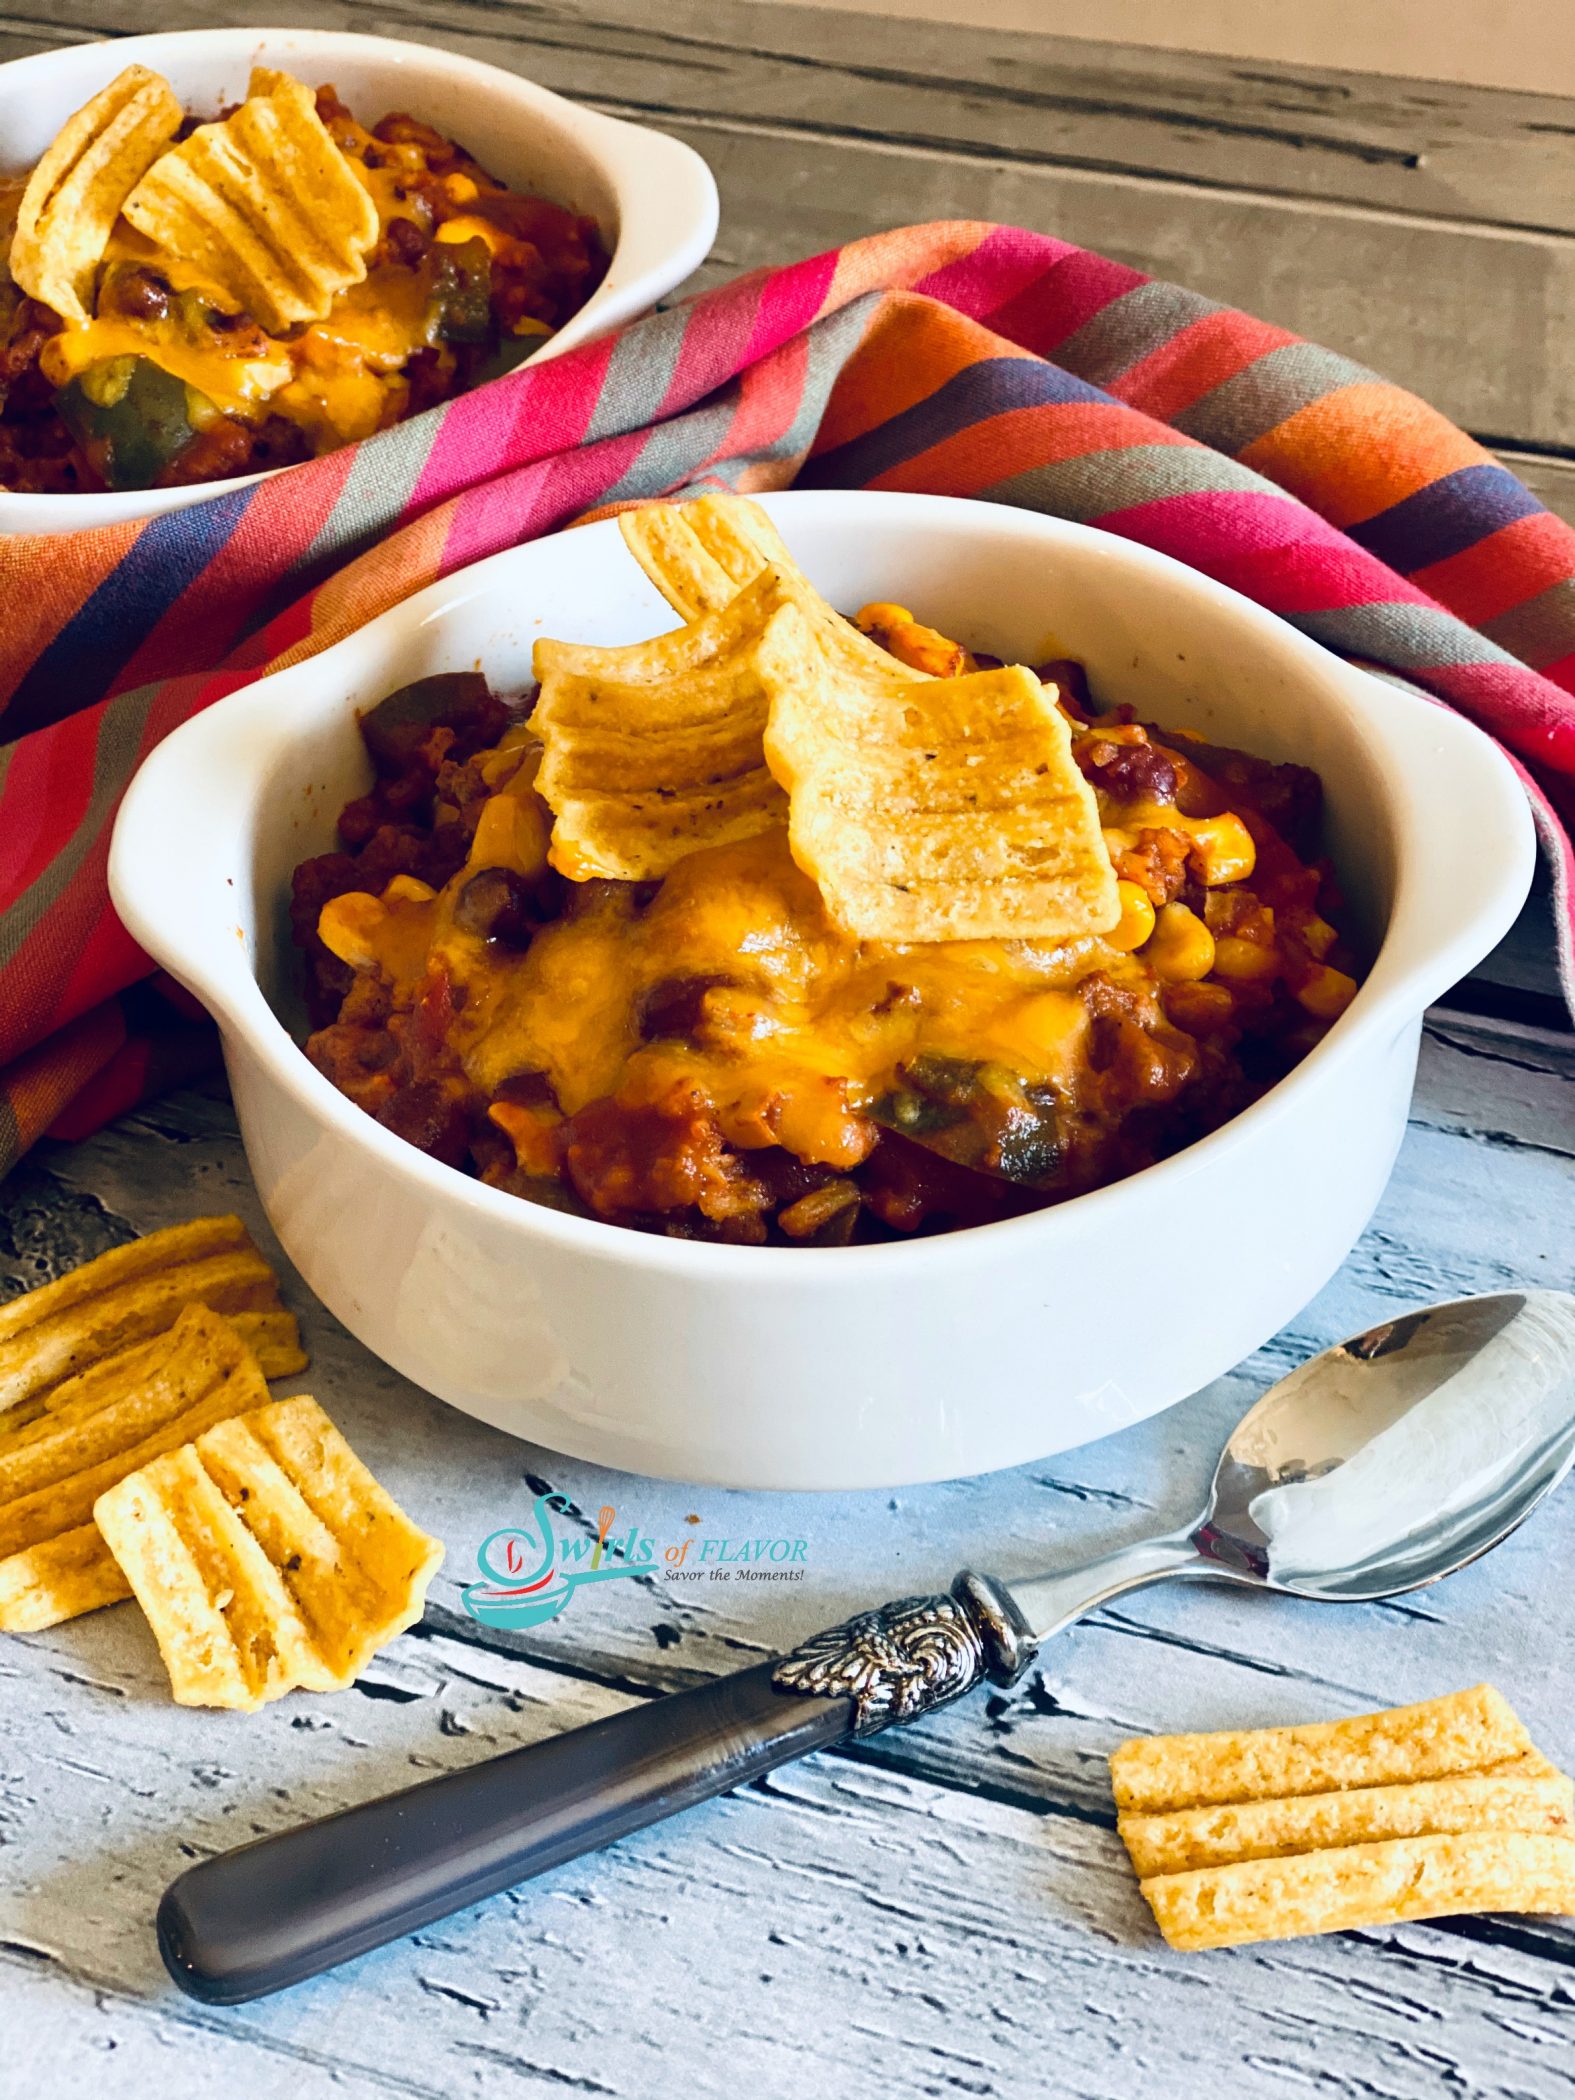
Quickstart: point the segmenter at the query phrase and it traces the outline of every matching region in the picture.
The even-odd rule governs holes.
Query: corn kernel
[[[1205,924],[1186,906],[1170,902],[1159,911],[1154,932],[1143,953],[1157,977],[1166,982],[1196,981],[1207,975],[1214,963],[1215,941]]]
[[[1342,1014],[1354,997],[1358,987],[1353,977],[1328,965],[1322,965],[1297,989],[1295,996],[1299,1004],[1317,1019],[1331,1022]]]
[[[1165,1015],[1174,1025],[1196,1036],[1221,1031],[1233,1021],[1236,1003],[1228,987],[1216,982],[1193,982],[1166,986],[1164,996]]]
[[[1231,982],[1266,982],[1276,975],[1280,967],[1280,959],[1275,949],[1234,935],[1216,936],[1214,966],[1214,973]]]
[[[369,969],[376,965],[375,939],[387,916],[383,902],[366,892],[347,892],[329,900],[322,908],[318,923],[319,938],[334,956],[354,969]]]
[[[1122,879],[1117,885],[1120,913],[1117,923],[1104,937],[1111,946],[1122,952],[1130,952],[1142,947],[1154,931],[1156,920],[1155,907],[1147,894],[1138,884]]]
[[[1313,916],[1296,929],[1301,942],[1314,957],[1321,960],[1328,952],[1338,938],[1337,930],[1321,917]]]
[[[1192,848],[1201,881],[1207,888],[1242,880],[1253,874],[1256,863],[1256,850],[1250,835],[1240,818],[1229,811],[1192,826]]]
[[[446,245],[461,245],[478,238],[484,241],[491,253],[496,254],[505,236],[502,228],[491,221],[472,213],[463,213],[445,221],[436,229],[433,237],[436,242]]]
[[[430,903],[437,893],[432,886],[409,874],[399,873],[390,878],[382,893],[382,903],[385,907],[401,903],[418,904]]]
[[[1023,998],[991,1027],[988,1038],[989,1050],[1017,1071],[1051,1073],[1072,1060],[1088,1029],[1090,1016],[1082,999],[1074,992],[1049,988]]]
[[[527,791],[523,798],[507,791],[491,795],[483,804],[467,863],[475,869],[504,868],[530,879],[540,874],[547,865],[549,835],[539,802]]]
[[[861,630],[867,633],[876,628],[913,624],[914,616],[908,608],[894,603],[878,601],[863,606],[856,617],[856,623]]]

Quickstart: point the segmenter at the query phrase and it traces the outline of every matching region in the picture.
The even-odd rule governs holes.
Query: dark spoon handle
[[[650,1700],[591,1724],[215,1857],[186,1871],[165,1891],[156,1920],[161,1951],[172,1978],[189,1996],[230,2005],[278,1991],[840,1738],[853,1725],[850,1700],[786,1695],[773,1687],[771,1662],[693,1689]]]
[[[188,1995],[228,2005],[275,1992],[844,1737],[916,1718],[989,1678],[1008,1685],[1027,1664],[1034,1638],[1002,1586],[965,1570],[948,1595],[909,1598],[862,1614],[813,1638],[793,1654],[687,1691],[649,1700],[591,1724],[213,1858],[188,1870],[165,1892],[157,1917],[160,1949],[173,1979]]]

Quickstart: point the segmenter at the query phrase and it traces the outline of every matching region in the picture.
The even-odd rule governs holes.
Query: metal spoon
[[[1208,1511],[1192,1526],[1065,1571],[1010,1582],[964,1570],[947,1595],[909,1598],[857,1615],[779,1660],[661,1699],[196,1865],[169,1887],[157,1914],[161,1952],[180,1988],[208,2002],[235,2003],[276,1991],[815,1749],[921,1716],[987,1680],[1010,1686],[1048,1637],[1122,1593],[1169,1576],[1212,1577],[1326,1601],[1369,1601],[1436,1581],[1496,1545],[1560,1481],[1575,1455],[1575,1296],[1528,1291],[1465,1299],[1397,1318],[1327,1350],[1278,1382],[1240,1422],[1219,1461]]]

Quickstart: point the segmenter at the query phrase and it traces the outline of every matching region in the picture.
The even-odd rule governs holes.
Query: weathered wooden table
[[[1575,1262],[1575,1046],[1552,990],[1544,905],[1534,904],[1515,941],[1429,1021],[1413,1125],[1382,1209],[1334,1284],[1250,1365],[1144,1428],[1019,1472],[907,1493],[833,1498],[733,1495],[612,1476],[497,1437],[402,1383],[294,1289],[314,1357],[310,1383],[379,1473],[450,1548],[425,1623],[395,1644],[351,1694],[287,1699],[256,1719],[175,1711],[139,1615],[121,1608],[0,1648],[0,2091],[317,2093],[403,2093],[1155,2095],[1548,2096],[1569,2091],[1575,1924],[1484,1918],[1199,1958],[1171,1957],[1156,1941],[1115,1837],[1103,1757],[1125,1733],[1331,1716],[1493,1677],[1566,1765],[1575,1751],[1569,1495],[1484,1564],[1408,1601],[1339,1612],[1197,1590],[1146,1593],[1060,1639],[1022,1687],[782,1774],[267,2004],[204,2012],[165,1983],[150,1928],[159,1889],[208,1851],[756,1659],[864,1602],[943,1583],[966,1560],[1008,1571],[1067,1562],[1193,1512],[1220,1434],[1258,1384],[1340,1332],[1432,1295],[1569,1279]],[[1055,231],[1265,312],[1409,381],[1508,455],[1554,505],[1574,511],[1575,107],[1534,98],[939,29],[731,0],[424,0],[398,9],[264,2],[257,18],[361,26],[449,42],[690,138],[718,169],[723,234],[704,281],[908,218],[989,215]],[[233,1205],[265,1236],[221,1088],[168,1101],[77,1148],[43,1147],[0,1191],[0,1294],[27,1287],[138,1230]],[[483,1634],[457,1606],[484,1534],[522,1516],[545,1480],[593,1527],[601,1504],[661,1539],[801,1537],[801,1582],[645,1579],[604,1586],[536,1634]],[[211,20],[187,0],[53,0],[47,18],[0,13],[0,58],[89,35]]]

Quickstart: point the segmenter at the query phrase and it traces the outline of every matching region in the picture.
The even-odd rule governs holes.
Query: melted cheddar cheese
[[[326,905],[318,928],[328,948],[354,968],[378,972],[406,1008],[434,981],[446,985],[447,1041],[472,1089],[489,1099],[523,1073],[544,1075],[565,1116],[612,1094],[650,1098],[673,1084],[694,1082],[714,1107],[725,1141],[744,1150],[780,1142],[802,1159],[845,1168],[864,1156],[871,1138],[859,1119],[921,1054],[997,1066],[1072,1103],[1088,1063],[1089,1012],[1076,987],[1094,972],[1138,986],[1147,974],[1132,956],[1101,936],[1060,942],[978,941],[892,946],[850,940],[833,925],[814,882],[794,865],[784,828],[686,856],[643,908],[628,885],[601,885],[590,904],[542,928],[517,955],[462,927],[455,908],[472,875],[502,864],[528,876],[545,864],[546,825],[525,769],[484,805],[467,865],[440,893],[400,876],[379,897],[353,892]],[[651,1039],[653,1010],[689,988],[684,1040]]]
[[[1320,882],[1246,798],[1235,806],[1172,750],[1130,750],[1095,795],[1123,906],[1109,934],[1062,941],[861,942],[842,933],[791,854],[785,827],[689,854],[656,886],[564,882],[547,869],[550,815],[533,789],[539,749],[519,725],[444,773],[431,836],[449,838],[427,882],[406,871],[359,891],[321,862],[332,889],[312,907],[316,936],[353,980],[333,991],[338,1017],[311,1039],[308,1053],[349,1096],[413,1141],[522,1194],[581,1200],[597,1215],[661,1228],[812,1237],[822,1220],[867,1215],[876,1231],[1008,1213],[1117,1178],[1235,1112],[1307,1049],[1356,988],[1330,957],[1338,936],[1316,910]],[[1143,731],[1086,732],[1096,774],[1119,746],[1145,747]]]

